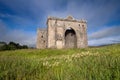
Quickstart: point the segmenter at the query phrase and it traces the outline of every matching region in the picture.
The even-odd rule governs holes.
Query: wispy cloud
[[[119,32],[120,28],[119,25],[114,26],[109,25],[108,28],[103,27],[105,26],[113,21],[116,21],[120,19],[120,14],[118,14],[120,9],[119,4],[119,0],[91,0],[93,1],[87,0],[57,0],[59,1],[53,0],[11,0],[13,1],[7,0],[0,0],[0,4],[4,5],[4,7],[2,8],[0,8],[0,20],[1,18],[0,25],[0,40],[10,41],[10,40],[30,45],[35,44],[35,42],[36,30],[38,26],[42,27],[46,27],[46,21],[48,16],[64,17],[62,18],[64,18],[69,15],[73,15],[74,18],[80,19],[82,18],[87,20],[88,22],[89,43],[90,44],[97,43],[97,41],[99,41],[103,42],[108,40],[116,42],[116,41],[119,42],[119,41],[116,36],[119,36]],[[113,40],[111,39],[115,37],[117,38]],[[29,29],[31,29],[31,32],[29,32]],[[1,35],[5,34],[4,35],[4,36]],[[6,19],[8,20],[3,20]],[[18,34],[20,35],[15,35]],[[13,28],[14,26],[14,30]],[[32,30],[33,28],[33,32]]]
[[[107,37],[118,36],[120,36],[120,26],[116,26],[118,27],[112,27],[103,29],[99,31],[93,33],[89,35],[89,39],[91,40],[92,39],[99,39]]]
[[[89,35],[89,45],[96,45],[109,44],[116,43],[120,43],[120,26],[112,26],[112,27],[100,30]]]
[[[11,30],[13,31],[9,31],[8,34],[5,35],[4,38],[7,42],[14,41],[19,43],[28,45],[29,46],[33,46],[34,45],[35,47],[36,40],[36,36],[33,34],[29,32],[21,30]],[[8,40],[8,38],[9,38],[9,39]]]
[[[7,0],[1,0],[0,2],[1,2],[6,5],[13,11],[14,11],[20,15],[29,17],[30,18],[36,20],[34,21],[39,21],[44,24],[46,21],[47,16],[53,16],[62,17],[66,17],[68,15],[72,15],[76,18],[80,19],[81,18],[87,19],[89,26],[90,27],[98,27],[98,25],[101,26],[99,25],[103,25],[108,22],[109,22],[109,19],[114,16],[114,17],[116,16],[115,14],[120,8],[119,9],[119,4],[118,0],[102,0],[104,1],[98,0],[91,1],[87,0],[86,1],[82,0],[75,0],[77,1],[71,0],[62,0],[58,1],[54,0],[28,0],[30,1],[26,0],[27,1],[23,0],[17,0],[17,1],[15,0],[11,1]]]
[[[21,30],[14,30],[10,31],[5,34],[3,35],[5,36],[0,36],[1,37],[1,41],[3,41],[8,42],[13,41],[17,43],[19,43],[23,45],[24,44],[30,46],[34,46],[35,48],[36,40],[36,36],[28,32]]]
[[[119,36],[115,36],[111,37],[103,38],[90,40],[88,42],[90,47],[91,46],[96,46],[103,45],[116,43],[120,43],[120,34]]]
[[[5,29],[7,28],[4,22],[0,19],[0,39],[2,35],[3,37],[4,33],[5,35],[7,30]]]
[[[7,27],[4,23],[4,21],[3,23],[1,19],[0,22],[0,41],[3,41],[8,42],[12,41],[22,44],[22,45],[25,44],[29,46],[34,46],[35,48],[36,39],[36,35],[35,34],[28,31],[26,31],[18,29],[12,29],[12,30],[8,28]]]
[[[112,0],[106,1],[108,0],[104,1],[106,0],[100,1],[102,0],[88,1],[90,0],[85,1],[81,0],[82,1],[69,1],[67,7],[67,9],[61,12],[62,11],[52,11],[49,13],[47,13],[53,16],[57,16],[61,17],[60,16],[64,17],[70,14],[71,15],[72,15],[76,18],[80,19],[81,18],[87,19],[90,29],[92,27],[95,27],[93,28],[103,25],[108,22],[109,22],[110,18],[114,16],[117,16],[115,15],[114,15],[120,8],[118,8],[119,4],[118,4],[117,0]]]

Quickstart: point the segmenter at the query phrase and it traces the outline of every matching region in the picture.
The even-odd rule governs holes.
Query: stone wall
[[[38,30],[38,35],[37,42],[38,40],[37,44],[39,48],[46,48],[45,46],[47,46],[47,48],[80,48],[84,48],[88,46],[87,37],[87,25],[85,20],[75,20],[73,17],[69,16],[68,17],[64,19],[53,17],[49,17],[47,20],[47,29],[45,31],[41,30]],[[46,37],[42,39],[38,39],[40,38],[42,37],[39,37],[43,35],[46,35]],[[45,43],[46,44],[43,44],[44,40],[46,40]],[[45,32],[45,34],[44,34],[40,32]],[[43,46],[45,47],[42,47]]]
[[[38,49],[42,49],[47,48],[47,30],[45,29],[37,29],[37,42],[36,46]]]

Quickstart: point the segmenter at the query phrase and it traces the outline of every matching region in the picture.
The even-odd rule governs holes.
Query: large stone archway
[[[65,48],[76,48],[77,46],[77,39],[75,31],[71,28],[70,28],[66,30],[65,35]]]

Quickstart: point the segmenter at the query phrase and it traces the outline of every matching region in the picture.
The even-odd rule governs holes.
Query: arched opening
[[[75,31],[71,28],[70,28],[66,30],[65,35],[65,48],[76,48],[77,46],[77,39]]]

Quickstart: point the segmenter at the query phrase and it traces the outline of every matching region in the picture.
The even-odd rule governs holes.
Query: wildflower
[[[48,61],[44,61],[46,62],[43,62],[43,66],[45,66],[49,65]]]

